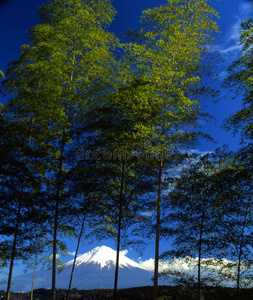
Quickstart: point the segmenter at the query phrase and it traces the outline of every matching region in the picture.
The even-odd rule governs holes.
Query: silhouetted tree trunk
[[[161,201],[162,183],[163,163],[163,150],[164,149],[161,150],[159,160],[160,158],[159,164],[158,185],[157,206],[156,227],[156,233],[155,252],[155,256],[154,277],[154,291],[153,300],[157,300],[158,284],[158,277],[159,257],[159,252],[160,232],[160,228],[161,208]],[[161,143],[162,149],[164,145],[165,124],[165,113],[162,125],[162,138]],[[165,112],[167,108],[165,105]]]
[[[33,296],[34,286],[35,280],[35,276],[37,265],[37,256],[36,254],[35,260],[34,269],[32,283],[31,294],[31,298],[29,299],[33,300]]]
[[[202,241],[203,231],[205,216],[205,200],[202,207],[202,212],[200,228],[199,246],[198,253],[199,253],[198,264],[198,299],[201,300],[200,288],[201,286],[201,274],[200,269],[201,271],[201,266],[202,248]]]
[[[78,253],[79,247],[83,232],[85,220],[85,216],[84,215],[79,236],[76,250],[73,264],[71,274],[68,290],[67,294],[66,299],[67,300],[69,299],[71,286],[74,272],[76,261]]]
[[[248,215],[249,199],[248,201],[244,217],[242,229],[240,242],[239,251],[238,261],[237,274],[237,282],[236,295],[236,299],[239,300],[240,281],[241,263],[242,250],[243,246],[244,236],[245,227]]]
[[[119,260],[120,248],[121,230],[122,214],[123,194],[124,176],[124,170],[125,164],[123,161],[122,165],[121,182],[120,188],[119,207],[118,227],[117,238],[117,250],[116,259],[115,272],[114,291],[113,299],[116,300],[117,298],[117,292],[118,276]]]

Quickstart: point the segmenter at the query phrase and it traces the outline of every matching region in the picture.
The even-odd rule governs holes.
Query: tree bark
[[[121,182],[120,190],[119,207],[119,215],[118,224],[117,243],[117,251],[116,258],[115,273],[114,288],[114,292],[113,299],[116,300],[117,298],[117,290],[118,276],[119,260],[120,246],[121,230],[122,212],[123,193],[124,175],[124,169],[125,165],[124,161],[122,165]]]
[[[54,224],[53,243],[53,249],[52,282],[52,300],[56,300],[56,265],[57,245],[57,241],[58,219],[59,210],[60,198],[60,192],[62,184],[62,169],[63,163],[64,157],[63,159],[66,143],[68,142],[66,141],[67,125],[69,112],[69,108],[71,97],[72,88],[74,73],[74,69],[76,57],[76,48],[77,44],[75,40],[73,47],[74,53],[72,63],[72,73],[70,77],[70,84],[68,100],[65,111],[65,116],[63,132],[62,137],[62,143],[61,152],[59,160],[59,169],[57,187],[56,197],[55,210]]]
[[[162,139],[161,141],[162,151],[160,151],[159,170],[158,181],[158,185],[157,206],[156,227],[156,232],[155,251],[155,255],[154,276],[154,287],[153,300],[157,300],[158,292],[158,277],[159,257],[159,250],[160,232],[161,202],[162,182],[163,162],[164,157],[163,156],[163,152],[165,128],[165,119],[166,107],[165,105],[164,112],[164,118],[162,126]]]
[[[56,199],[55,208],[54,226],[53,241],[53,257],[52,264],[53,262],[52,271],[52,300],[55,300],[56,298],[56,265],[57,247],[57,237],[58,221],[59,203],[60,199],[59,194],[60,188],[59,190],[60,185],[58,184]],[[61,175],[59,175],[59,179],[60,177]],[[62,165],[62,164],[63,163],[59,164]],[[61,174],[61,172],[59,173]]]
[[[202,247],[202,242],[203,230],[205,214],[205,203],[203,203],[202,211],[201,222],[200,232],[199,243],[199,247],[198,252],[199,256],[198,261],[198,287],[197,285],[198,293],[198,299],[201,300],[200,288],[201,284],[201,265]]]
[[[237,275],[237,282],[236,295],[236,299],[239,300],[240,281],[240,275],[241,263],[242,249],[244,236],[244,232],[246,224],[248,211],[249,202],[249,198],[248,201],[244,217],[243,225],[241,234],[241,238],[239,252],[238,262]]]
[[[69,299],[71,286],[74,272],[76,261],[78,253],[79,247],[83,232],[84,225],[85,219],[85,218],[84,216],[82,224],[81,229],[78,240],[76,251],[73,264],[72,269],[69,285],[67,294],[66,299],[67,300]]]
[[[32,283],[31,295],[30,299],[33,300],[33,292],[34,290],[35,276],[37,264],[37,257],[36,255],[34,269]]]
[[[161,157],[159,168],[159,179],[158,190],[157,207],[156,226],[156,234],[155,253],[155,258],[154,277],[154,292],[153,299],[156,300],[157,300],[158,286],[158,274],[159,254],[159,249],[160,229],[160,220],[161,200],[161,192],[162,176],[163,162]]]

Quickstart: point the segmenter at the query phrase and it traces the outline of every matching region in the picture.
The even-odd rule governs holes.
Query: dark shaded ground
[[[175,287],[173,286],[159,286],[159,297],[164,300],[197,300],[197,293],[196,289],[180,286]],[[109,289],[87,290],[82,290],[72,289],[71,294],[71,299],[90,300],[100,300],[105,299],[112,300],[113,290]],[[138,300],[143,299],[148,300],[152,300],[153,287],[149,286],[144,287],[139,287],[126,289],[122,289],[118,291],[118,300]],[[202,289],[202,294],[205,300],[235,300],[235,289],[230,288],[214,287],[216,288],[210,287]],[[42,289],[38,289],[34,291],[34,300],[50,300],[51,294],[51,290]],[[253,289],[242,289],[240,293],[240,300],[253,300]],[[11,293],[10,300],[30,300],[30,293]],[[57,289],[57,300],[64,300],[66,295],[66,290],[62,289]],[[5,299],[5,292],[0,290],[0,299]]]

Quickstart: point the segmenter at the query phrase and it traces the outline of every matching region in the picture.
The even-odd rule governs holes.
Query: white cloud
[[[252,13],[252,10],[253,2],[249,3],[251,2],[243,2],[245,3],[240,3],[239,7],[239,11],[240,15],[244,16],[248,16],[251,11]]]
[[[243,20],[244,19],[240,18],[230,27],[228,35],[228,41],[235,40],[233,41],[238,41],[240,36],[239,29],[240,31],[240,25]]]
[[[52,260],[53,259],[53,255],[51,255],[47,258],[45,259],[49,260]],[[60,254],[56,254],[56,258],[59,259],[60,258]]]
[[[140,213],[141,215],[146,217],[150,217],[156,213],[153,211],[154,212],[150,211],[145,211],[147,212],[142,212]]]
[[[198,155],[203,156],[207,154],[211,154],[214,152],[212,151],[203,151],[196,149],[192,149],[188,150],[182,151],[182,153],[188,153],[190,156],[190,154],[194,154]]]
[[[237,44],[232,46],[231,46],[227,48],[218,50],[221,54],[226,54],[230,52],[237,51],[239,51],[241,49],[241,45]]]
[[[214,49],[223,55],[230,54],[235,52],[241,50],[241,45],[239,44],[240,34],[240,27],[242,22],[249,16],[251,11],[252,11],[252,3],[246,2],[242,2],[244,3],[239,3],[238,8],[238,12],[236,15],[232,16],[234,19],[234,23],[231,25],[226,34],[226,40],[224,45],[223,46],[219,45],[217,45]]]
[[[235,22],[230,28],[228,34],[228,41],[233,40],[238,42],[239,41],[240,33],[240,27],[242,22],[249,16],[252,11],[252,3],[246,2],[240,2],[238,8],[238,14],[234,17],[236,17],[236,21]]]
[[[227,71],[224,71],[220,72],[218,76],[219,78],[219,79],[223,80],[224,79],[228,76],[228,72]]]
[[[221,285],[226,286],[234,286],[236,282],[236,278],[237,262],[224,259],[220,260],[212,258],[207,259],[202,259],[202,275],[206,276],[209,280],[217,280]],[[195,277],[195,281],[197,280],[198,264],[198,258],[185,257],[184,259],[177,259],[175,258],[169,261],[161,262],[159,264],[159,273],[167,269],[174,271],[182,271],[187,277],[187,274]],[[154,259],[151,258],[142,262],[140,257],[139,260],[139,265],[149,271],[154,271]],[[246,276],[247,274],[252,274],[252,266],[248,268],[244,262],[242,262],[242,269]],[[247,280],[242,278],[242,284],[247,285]],[[172,277],[169,279],[170,275],[169,274],[168,280],[170,280],[172,285],[174,285]],[[222,277],[226,274],[230,274],[232,277]],[[248,287],[252,286],[251,282]]]
[[[147,260],[143,261],[142,262],[140,257],[138,260],[139,260],[139,265],[149,271],[153,271],[154,269],[154,259],[151,258]],[[159,271],[162,271],[168,268],[168,263],[164,262],[163,262],[159,264]]]
[[[120,251],[120,255],[121,255],[125,256],[128,252],[128,250],[122,250],[124,251]]]
[[[153,271],[154,269],[154,259],[150,258],[149,260],[141,261],[140,259],[139,264],[139,265],[149,271]]]
[[[237,42],[237,43],[232,45],[232,46],[225,47],[220,45],[216,45],[211,48],[210,51],[215,51],[219,52],[219,53],[224,55],[225,54],[229,54],[235,51],[239,51],[240,50],[242,46]]]
[[[192,267],[183,260],[181,259],[174,259],[171,261],[160,261],[159,264],[159,272],[160,272],[169,268],[171,268],[175,270],[177,269],[179,270],[190,271]],[[140,257],[139,260],[139,265],[149,271],[153,271],[154,269],[154,259],[151,258],[147,260],[143,261],[142,262]],[[193,260],[192,258],[191,261],[195,262],[194,258]]]
[[[73,256],[74,257],[76,252],[74,251],[72,252],[68,252],[69,257],[70,256]],[[77,257],[81,255],[81,254],[80,252],[77,256]]]

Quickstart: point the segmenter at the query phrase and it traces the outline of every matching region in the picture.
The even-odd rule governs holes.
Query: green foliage
[[[250,154],[251,148],[251,144],[238,151],[234,156],[232,168],[228,168],[223,176],[221,172],[221,178],[223,178],[223,194],[220,199],[223,201],[223,211],[220,224],[221,228],[220,238],[223,245],[224,256],[231,260],[229,264],[221,266],[221,271],[225,271],[224,277],[228,276],[229,279],[233,281],[237,289],[237,295],[241,287],[249,286],[251,282],[250,275],[253,261],[252,260],[252,228],[253,224],[252,219],[252,163]]]
[[[173,182],[173,190],[168,200],[162,191],[166,185],[163,179],[168,167],[172,168],[182,161],[182,149],[196,144],[199,138],[208,137],[198,130],[204,116],[200,103],[210,92],[210,88],[204,85],[202,79],[212,70],[206,59],[207,49],[213,40],[212,33],[219,30],[213,17],[217,17],[217,12],[209,5],[207,0],[168,0],[167,4],[142,12],[141,29],[128,32],[129,43],[120,44],[108,29],[116,13],[109,0],[53,0],[39,9],[40,23],[29,30],[29,44],[21,47],[19,59],[11,63],[1,88],[9,98],[9,104],[1,108],[0,127],[1,131],[0,144],[1,164],[0,183],[4,196],[0,209],[3,225],[0,234],[6,241],[0,249],[1,262],[5,263],[11,252],[10,238],[15,234],[18,238],[13,257],[18,258],[27,253],[35,260],[35,264],[53,261],[54,272],[57,264],[56,254],[67,249],[60,238],[75,235],[83,219],[88,230],[84,237],[117,238],[118,247],[123,239],[128,246],[132,228],[141,235],[155,232],[152,223],[153,213],[157,210],[156,222],[157,236],[159,235],[161,199],[172,212],[163,221],[161,233],[166,237],[176,236],[174,245],[180,256],[184,254],[192,255],[212,252],[214,248],[214,239],[221,225],[215,218],[225,212],[223,208],[229,194],[228,190],[217,198],[219,168],[229,162],[211,160],[210,156],[202,157],[182,170],[179,178]],[[245,26],[246,30],[242,37],[245,42],[244,51],[249,51],[250,21]],[[146,199],[143,194],[154,191],[159,193],[157,198]],[[240,204],[239,191],[236,187],[236,200]],[[231,206],[232,217],[239,212]],[[195,277],[183,279],[193,284]],[[143,212],[150,214],[151,218],[143,217]],[[181,226],[170,227],[170,221]],[[135,245],[140,246],[140,239],[136,238]],[[53,257],[49,255],[53,245]],[[247,80],[248,87],[251,81],[249,76]],[[48,236],[53,233],[53,242]],[[14,207],[17,212],[16,217],[13,213]],[[77,159],[77,153],[83,155]],[[159,299],[171,299],[164,296]]]
[[[231,228],[223,238],[230,244],[229,254],[236,258],[237,262],[231,265],[229,270],[227,270],[227,276],[236,282],[237,291],[236,292],[238,298],[239,290],[242,285],[250,284],[250,278],[249,274],[252,263],[251,252],[252,254],[252,191],[252,160],[251,156],[252,150],[252,139],[253,135],[252,126],[252,97],[253,93],[252,84],[252,77],[253,73],[252,64],[253,53],[252,46],[253,20],[249,18],[241,23],[240,38],[241,49],[239,57],[234,61],[228,69],[229,75],[223,82],[223,86],[232,89],[235,93],[235,98],[238,96],[242,97],[242,109],[233,114],[225,120],[224,127],[228,130],[232,130],[233,134],[240,134],[243,147],[237,151],[237,166],[239,163],[239,168],[232,174],[230,173],[227,180],[230,182],[229,197],[225,200],[227,208],[226,222],[226,226]]]
[[[21,47],[19,60],[12,63],[3,82],[3,90],[10,98],[8,106],[8,133],[12,127],[12,136],[19,137],[20,147],[16,141],[13,150],[19,154],[14,161],[21,162],[21,172],[15,188],[19,190],[22,185],[22,196],[14,189],[8,191],[8,198],[14,193],[19,200],[19,208],[25,210],[24,203],[29,203],[35,216],[42,212],[43,217],[38,217],[38,222],[47,226],[46,232],[53,232],[54,245],[53,264],[56,265],[56,241],[58,231],[64,235],[69,235],[74,229],[73,220],[76,207],[72,205],[68,192],[71,179],[68,176],[68,172],[71,167],[68,163],[68,153],[74,141],[75,130],[73,126],[81,120],[77,118],[85,110],[85,106],[89,99],[99,92],[106,83],[106,74],[111,68],[113,36],[105,30],[112,20],[115,12],[108,0],[100,1],[59,1],[55,0],[40,9],[40,24],[29,30],[30,44]],[[28,186],[37,183],[35,195]],[[23,197],[24,193],[34,201],[24,202]],[[11,169],[5,161],[6,170],[10,173]],[[11,160],[9,164],[13,169],[17,168]],[[25,228],[28,223],[29,219],[23,223]],[[9,174],[7,179],[12,179]],[[20,174],[13,174],[14,177]],[[6,207],[11,207],[11,203]]]
[[[201,65],[203,61],[203,56],[207,50],[206,45],[212,42],[212,32],[218,30],[216,22],[212,20],[212,16],[217,16],[217,12],[204,1],[170,0],[167,4],[143,11],[141,19],[142,26],[138,31],[132,30],[126,35],[131,41],[124,47],[131,63],[132,78],[137,78],[136,95],[136,109],[134,117],[137,121],[134,127],[134,135],[150,145],[149,149],[145,151],[154,154],[148,158],[149,165],[157,170],[157,199],[153,208],[156,212],[156,219],[155,223],[156,239],[154,286],[155,286],[154,299],[157,299],[157,284],[160,219],[160,212],[162,196],[162,181],[164,170],[168,165],[172,166],[180,155],[180,149],[194,145],[199,137],[205,137],[202,133],[196,131],[202,114],[196,91],[200,85],[200,79],[203,75]],[[204,95],[205,88],[201,91]]]
[[[198,135],[188,129],[198,125],[198,119],[201,115],[199,104],[192,91],[193,86],[199,86],[201,77],[204,75],[200,73],[201,62],[206,49],[206,45],[212,41],[211,35],[212,31],[217,30],[217,25],[210,17],[211,14],[216,15],[216,12],[203,1],[180,1],[182,5],[178,5],[179,1],[168,1],[169,4],[144,11],[141,20],[143,27],[138,31],[130,31],[127,36],[133,39],[135,43],[130,43],[126,45],[126,50],[133,61],[134,72],[145,85],[139,85],[136,89],[139,95],[138,109],[136,109],[136,113],[141,113],[142,118],[136,125],[137,134],[142,134],[151,144],[154,152],[163,152],[167,155],[168,149],[173,150],[182,145],[191,144],[196,139]]]
[[[237,58],[228,69],[229,75],[225,80],[223,84],[224,87],[231,88],[235,92],[235,96],[242,96],[242,100],[243,108],[226,119],[224,123],[224,127],[228,130],[232,130],[233,134],[240,133],[242,141],[245,140],[252,140],[253,136],[252,131],[252,98],[253,92],[252,85],[253,71],[252,67],[253,55],[252,44],[253,24],[253,20],[249,18],[242,22],[241,26],[240,43],[242,47],[238,60]]]
[[[163,253],[160,258],[177,257],[182,258],[186,255],[197,256],[199,262],[190,262],[191,268],[198,268],[198,278],[183,270],[173,269],[173,259],[170,263],[171,267],[160,273],[163,277],[175,276],[178,283],[183,284],[201,286],[222,284],[228,281],[234,283],[238,294],[241,287],[249,286],[251,282],[250,274],[252,267],[252,200],[252,165],[249,154],[250,145],[237,153],[222,151],[203,156],[181,169],[178,177],[171,180],[170,192],[168,196],[168,211],[172,211],[163,220],[162,234],[167,237],[173,237],[173,250]],[[209,256],[221,259],[201,259]],[[206,271],[208,272],[208,276],[201,275]]]
[[[173,299],[172,296],[162,296],[157,299],[159,300],[169,300]]]
[[[210,283],[211,278],[205,278],[201,274],[204,269],[208,269],[208,263],[206,266],[206,261],[201,259],[204,257],[216,255],[217,249],[217,238],[220,231],[219,223],[217,219],[220,214],[220,210],[223,206],[217,202],[217,197],[222,192],[218,189],[221,171],[227,163],[222,161],[220,153],[213,153],[204,155],[190,160],[189,164],[185,164],[177,176],[171,179],[169,187],[170,191],[167,198],[165,218],[162,221],[161,235],[169,239],[173,238],[173,250],[162,253],[161,258],[177,257],[186,259],[187,256],[194,257],[198,257],[197,262],[192,261],[188,262],[197,271],[198,275],[193,276],[182,271],[169,268],[161,273],[164,277],[174,275],[180,283],[194,285],[200,287]]]

